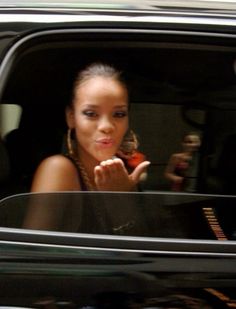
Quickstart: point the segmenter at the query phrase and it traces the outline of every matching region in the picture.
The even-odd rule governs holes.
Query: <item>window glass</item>
[[[225,196],[190,194],[172,194],[163,192],[151,193],[135,193],[83,192],[78,193],[72,192],[61,192],[59,193],[45,193],[23,194],[10,197],[2,200],[0,204],[1,209],[0,216],[0,222],[2,227],[22,228],[47,230],[82,233],[135,236],[161,237],[198,239],[215,239],[234,240],[236,237],[236,226],[231,218],[235,216],[235,197]]]

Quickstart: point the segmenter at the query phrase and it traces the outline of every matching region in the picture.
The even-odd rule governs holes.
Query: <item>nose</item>
[[[100,131],[104,133],[108,134],[114,131],[115,127],[113,122],[111,118],[110,120],[110,117],[107,117],[105,116],[100,119],[99,124],[98,126]]]

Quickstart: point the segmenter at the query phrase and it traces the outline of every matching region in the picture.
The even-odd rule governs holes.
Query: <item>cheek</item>
[[[122,125],[122,130],[124,135],[128,130],[129,126],[129,121],[127,117]]]
[[[85,139],[90,136],[93,132],[94,131],[94,127],[92,123],[87,121],[82,117],[79,116],[75,118],[75,128],[77,140],[80,141]]]
[[[128,121],[123,122],[125,123],[120,124],[117,126],[116,127],[116,132],[117,142],[119,139],[119,144],[121,143],[124,137],[127,132],[129,127],[128,122]]]

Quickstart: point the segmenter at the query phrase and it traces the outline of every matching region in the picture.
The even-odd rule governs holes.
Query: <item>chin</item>
[[[105,154],[104,153],[99,155],[100,154],[96,154],[96,159],[100,162],[105,161],[111,159],[112,159],[112,158],[115,154],[114,152],[110,152]]]

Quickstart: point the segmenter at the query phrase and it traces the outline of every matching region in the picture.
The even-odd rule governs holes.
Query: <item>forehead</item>
[[[196,142],[200,141],[200,139],[198,135],[196,135],[192,134],[194,135],[187,135],[184,139],[185,142],[192,142],[192,141]]]
[[[119,81],[111,77],[107,77],[95,76],[96,77],[92,77],[78,85],[75,91],[76,98],[82,99],[89,98],[93,98],[93,99],[97,98],[97,99],[105,97],[118,97],[116,98],[122,97],[127,99],[128,95],[127,94],[127,90],[124,84],[123,84]]]

